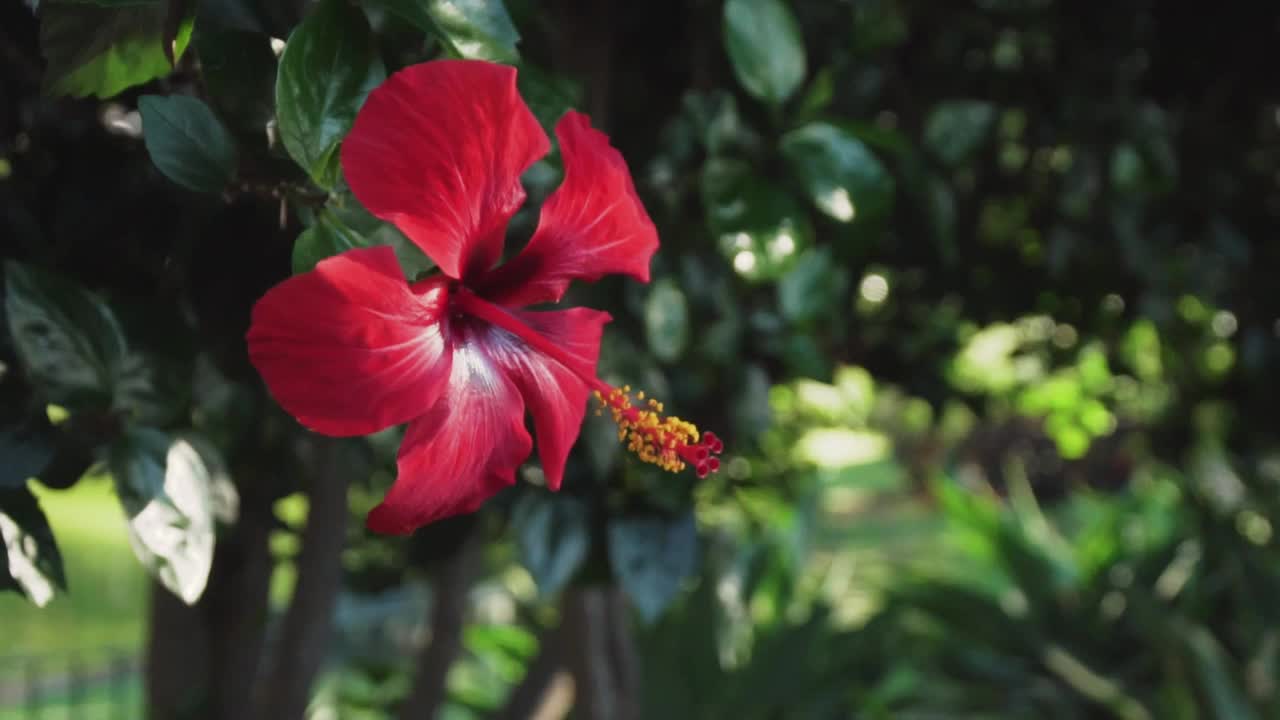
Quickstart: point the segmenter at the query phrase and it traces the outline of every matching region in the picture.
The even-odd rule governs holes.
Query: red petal
[[[553,490],[559,490],[567,457],[580,431],[587,404],[588,388],[584,381],[558,362],[530,348],[512,335],[498,331],[493,341],[487,343],[488,351],[515,383],[533,417],[539,452],[548,487]],[[525,323],[580,360],[584,368],[596,367],[603,326],[612,319],[608,313],[582,308],[576,308],[567,311],[514,313]]]
[[[455,325],[452,371],[447,389],[430,412],[410,424],[398,455],[398,478],[383,502],[369,513],[366,526],[377,533],[406,534],[424,525],[449,516],[476,511],[484,501],[514,481],[514,472],[531,450],[531,439],[523,423],[524,407],[517,389],[476,341],[475,330]]]
[[[320,262],[314,270],[291,278],[274,287],[256,304],[247,338],[250,357],[278,402],[304,425],[323,434],[342,436],[367,434],[420,416],[435,403],[450,373],[450,358],[439,322],[447,305],[447,289],[441,280],[409,287],[393,252],[388,246],[352,250]]]
[[[411,66],[395,73],[369,95],[340,151],[346,181],[362,204],[377,217],[393,223],[426,252],[445,274],[455,278],[475,275],[491,268],[501,255],[506,225],[526,197],[519,180],[522,173],[549,150],[549,140],[517,92],[515,68],[480,61],[442,60]]]
[[[588,116],[570,110],[555,127],[566,170],[564,183],[544,203],[539,225],[527,247],[512,261],[478,279],[477,287],[489,300],[516,307],[542,302],[558,302],[572,279],[595,281],[607,274],[623,273],[648,283],[650,261],[659,244],[657,233],[636,192],[628,169],[620,153],[609,145],[608,136],[591,128]]]

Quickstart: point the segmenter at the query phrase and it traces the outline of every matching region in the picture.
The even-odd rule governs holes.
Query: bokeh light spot
[[[881,303],[886,299],[889,293],[889,284],[887,280],[883,275],[876,273],[870,273],[863,278],[860,285],[859,291],[862,298],[871,303]]]

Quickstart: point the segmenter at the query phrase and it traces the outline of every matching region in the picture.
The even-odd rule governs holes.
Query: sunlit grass
[[[138,717],[143,704],[143,688],[141,675],[135,671],[122,676],[96,679],[75,690],[66,687],[39,693],[32,697],[19,696],[18,704],[8,706],[0,699],[0,720],[24,720],[49,717],[94,718]]]
[[[18,594],[0,593],[0,656],[31,656],[106,648],[137,650],[142,642],[145,613],[146,578],[129,545],[123,516],[109,481],[88,478],[65,492],[35,487],[42,506],[54,530],[65,565],[69,593],[58,593],[45,609],[37,608]]]

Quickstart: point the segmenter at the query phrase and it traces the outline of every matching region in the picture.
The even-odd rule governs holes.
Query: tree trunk
[[[145,664],[147,717],[151,720],[177,720],[200,717],[207,692],[207,636],[199,610],[185,604],[157,581],[151,581],[149,633]]]
[[[274,566],[269,547],[269,536],[274,524],[270,497],[256,497],[251,505],[243,506],[231,543],[221,542],[215,558],[214,573],[202,603],[207,627],[210,681],[208,716],[217,720],[238,720],[251,716],[253,689],[260,667],[268,612],[270,579]]]
[[[343,472],[339,460],[340,441],[317,437],[309,499],[308,520],[302,535],[302,547],[297,562],[297,580],[291,603],[281,623],[279,634],[270,654],[270,671],[263,677],[257,693],[259,711],[258,716],[264,720],[292,720],[303,717],[310,698],[311,686],[324,661],[330,637],[333,612],[342,579],[341,553],[345,543],[348,509],[347,501],[348,473]]]
[[[632,720],[638,717],[638,699],[635,694],[635,662],[626,625],[625,605],[616,588],[591,587],[571,590],[565,596],[561,622],[565,628],[568,662],[574,678],[575,698],[575,716],[584,720]]]
[[[155,720],[239,720],[248,716],[252,685],[258,670],[267,610],[268,588],[272,566],[267,540],[272,526],[271,496],[263,490],[255,492],[247,483],[240,507],[240,518],[231,532],[218,540],[206,594],[196,606],[190,608],[156,581],[152,584],[148,647],[145,668],[148,717]]]
[[[541,717],[557,673],[564,669],[566,661],[566,625],[562,621],[557,626],[541,633],[538,653],[531,662],[519,684],[510,693],[504,705],[495,716],[494,720],[528,720],[532,718]]]
[[[478,530],[472,530],[470,535],[457,550],[441,567],[435,583],[431,613],[431,634],[429,644],[424,647],[419,657],[410,696],[401,708],[400,717],[404,720],[422,720],[435,717],[447,698],[447,675],[461,649],[470,589],[479,571],[482,557],[483,543]]]

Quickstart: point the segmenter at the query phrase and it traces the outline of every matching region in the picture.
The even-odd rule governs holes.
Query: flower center
[[[594,369],[521,321],[508,311],[481,298],[466,289],[459,288],[452,298],[457,309],[509,332],[523,340],[532,348],[555,360],[586,383],[602,406],[597,415],[607,410],[619,428],[618,436],[642,461],[654,464],[669,472],[677,472],[692,464],[699,478],[718,471],[720,463],[716,456],[723,451],[723,442],[712,432],[700,433],[695,425],[674,416],[662,416],[663,404],[653,399],[646,400],[643,391],[638,391],[633,398],[630,385],[618,389],[596,378]]]

